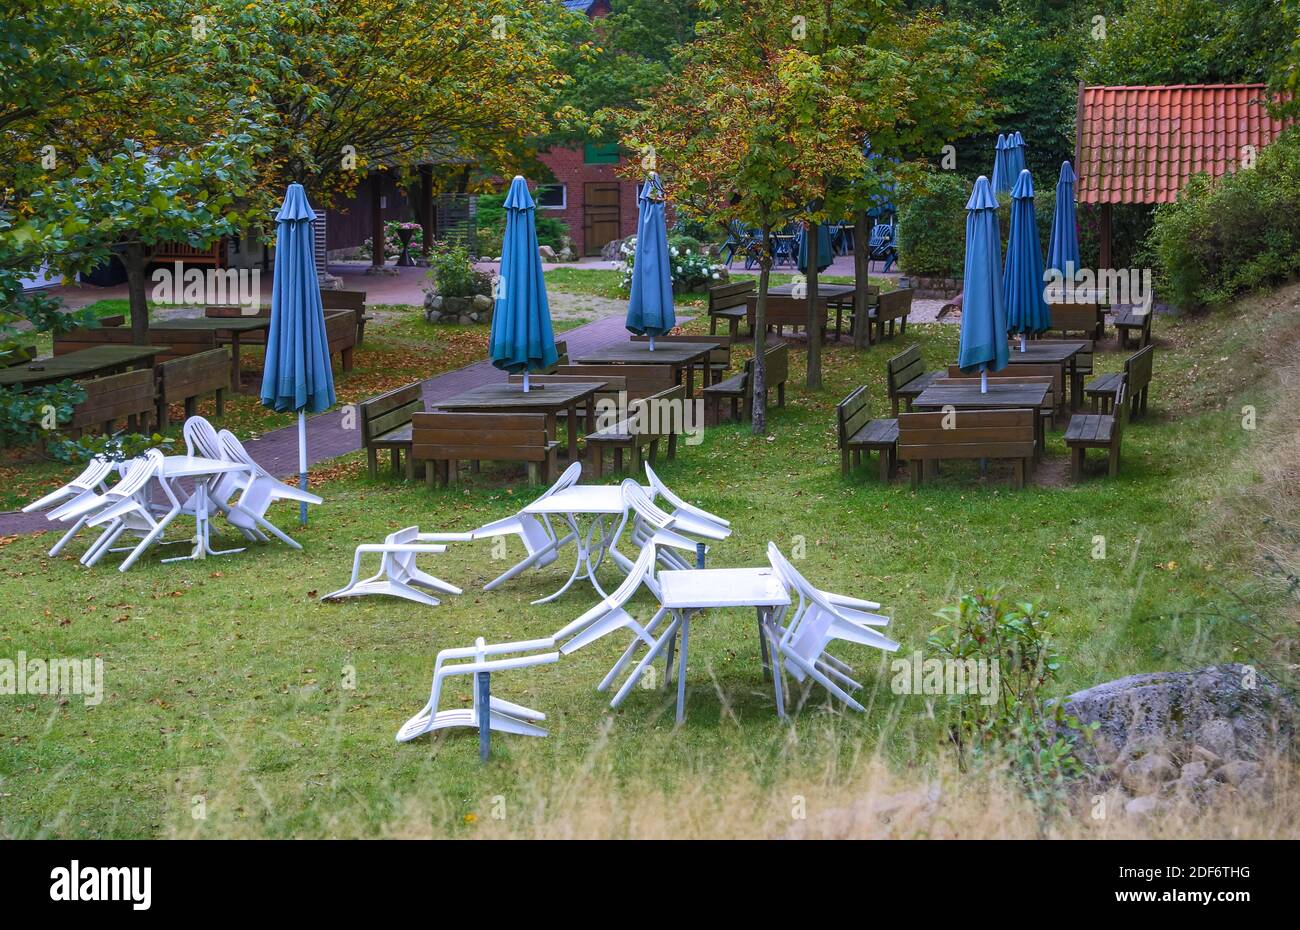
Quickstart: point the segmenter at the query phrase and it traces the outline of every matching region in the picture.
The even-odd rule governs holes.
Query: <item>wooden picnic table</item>
[[[941,410],[947,407],[959,410],[994,409],[1030,409],[1035,411],[1035,433],[1038,456],[1043,454],[1045,434],[1042,406],[1051,387],[1046,384],[1009,384],[990,381],[987,393],[981,393],[979,380],[933,384],[924,390],[913,400],[912,410]]]
[[[703,388],[710,384],[711,369],[708,363],[709,354],[721,346],[716,343],[693,343],[675,342],[669,339],[662,341],[656,340],[655,348],[651,352],[649,342],[622,342],[570,356],[573,362],[579,364],[660,364],[673,366],[675,380],[681,380],[681,374],[684,369],[687,396],[692,398],[694,385],[694,370],[697,365],[702,369],[701,380]]]
[[[51,384],[67,379],[74,380],[152,367],[156,356],[169,350],[169,346],[150,345],[144,346],[106,344],[53,357],[37,359],[0,370],[0,386],[20,386],[29,387]]]
[[[436,402],[434,409],[450,412],[500,412],[511,413],[538,412],[546,414],[547,439],[555,440],[557,436],[557,423],[559,412],[566,411],[568,418],[568,454],[570,463],[579,460],[578,444],[577,407],[586,404],[586,427],[583,435],[596,431],[594,394],[606,387],[606,381],[586,382],[533,384],[528,392],[524,392],[521,384],[495,383],[479,386],[445,400]]]
[[[1060,365],[1063,385],[1069,383],[1071,406],[1077,410],[1082,395],[1083,385],[1083,373],[1076,370],[1075,358],[1080,351],[1089,347],[1086,342],[1052,341],[1042,342],[1030,340],[1022,353],[1018,341],[1010,347],[1008,366],[1021,365]],[[1064,398],[1060,405],[1064,407]]]
[[[269,332],[271,318],[248,315],[232,317],[205,317],[167,320],[151,323],[150,329],[161,331],[210,331],[216,333],[217,345],[229,345],[231,358],[231,387],[237,393],[242,392],[240,377],[240,343],[243,335],[261,330]]]
[[[807,302],[806,283],[798,284],[790,283],[770,286],[767,292],[766,319],[769,326],[798,326],[807,326]],[[837,337],[841,330],[843,310],[847,307],[851,308],[856,290],[856,284],[823,283],[819,282],[817,290],[818,304],[828,312],[834,307],[836,318],[835,324]],[[747,323],[752,329],[756,314],[757,296],[755,292],[747,295]],[[800,296],[795,296],[795,286],[805,289]]]

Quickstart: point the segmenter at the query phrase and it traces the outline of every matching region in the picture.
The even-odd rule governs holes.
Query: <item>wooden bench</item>
[[[806,331],[808,322],[808,295],[796,297],[792,295],[768,293],[765,311],[765,325],[768,331],[775,329],[777,336],[782,335],[784,328],[788,326],[792,332],[802,329]],[[821,323],[821,339],[825,342],[830,323],[829,318],[829,298],[818,298],[822,308]],[[746,319],[752,333],[756,316],[757,302],[757,294],[750,294],[747,299]]]
[[[569,357],[567,347],[567,341],[556,341],[555,345],[557,353],[557,360],[556,364],[551,366],[544,371],[543,374],[554,374],[559,365],[565,365],[569,364]]]
[[[714,343],[720,347],[710,352],[708,361],[711,371],[710,381],[720,380],[730,368],[733,337],[720,335],[673,335],[659,338],[663,342],[707,344]],[[631,335],[631,342],[649,342],[649,336]]]
[[[885,338],[885,323],[889,323],[889,337],[893,338],[895,334],[895,325],[897,321],[901,333],[905,334],[907,321],[915,289],[908,288],[879,293],[876,305],[869,318],[869,323],[874,325],[877,343]]]
[[[608,381],[612,378],[623,378],[628,400],[648,397],[675,386],[677,382],[672,365],[604,364],[568,364],[557,367],[555,374],[588,381]]]
[[[550,482],[556,470],[556,453],[558,442],[547,439],[545,413],[458,413],[430,411],[413,413],[411,459],[426,462],[426,481],[431,488],[439,479],[445,485],[457,481],[457,461],[521,461],[526,463],[530,483]]]
[[[1125,351],[1129,346],[1129,334],[1135,330],[1138,334],[1138,344],[1141,349],[1150,345],[1152,340],[1151,325],[1153,313],[1150,309],[1145,310],[1130,308],[1115,312],[1115,324],[1120,349]]]
[[[651,465],[656,464],[660,441],[666,441],[666,455],[669,460],[675,458],[677,434],[685,424],[674,419],[672,407],[665,407],[660,404],[677,404],[676,409],[681,410],[685,400],[685,386],[680,384],[650,397],[632,401],[629,405],[627,419],[586,436],[587,461],[593,478],[601,478],[604,466],[604,450],[612,449],[614,472],[623,471],[623,451],[631,452],[630,467],[633,475],[639,475],[646,448]]]
[[[215,393],[216,417],[223,417],[225,393],[231,388],[231,373],[230,350],[224,346],[167,361],[155,365],[157,380],[157,417],[158,429],[165,429],[169,422],[169,405],[183,404],[186,418],[195,416],[198,398],[209,393]]]
[[[925,390],[935,378],[941,377],[943,373],[938,371],[925,372],[920,346],[915,344],[887,361],[887,388],[892,406],[892,415],[897,418],[901,401],[906,404],[906,409],[910,411],[913,399]]]
[[[156,364],[189,355],[211,351],[216,348],[216,334],[211,331],[189,330],[176,330],[158,331],[150,330],[147,335],[148,344],[169,347],[155,358]],[[131,328],[123,326],[118,327],[78,328],[54,337],[53,352],[57,356],[101,345],[133,345]]]
[[[754,291],[756,284],[752,281],[742,281],[710,288],[708,292],[708,314],[710,322],[710,334],[716,334],[718,320],[726,320],[728,324],[728,335],[734,339],[738,336],[739,321],[746,318],[748,298]]]
[[[353,371],[353,351],[357,341],[357,312],[352,310],[326,310],[325,315],[325,331],[330,354],[340,354],[343,372],[347,373]]]
[[[1014,488],[1023,488],[1035,453],[1037,412],[1033,410],[970,410],[964,411],[906,413],[899,416],[898,457],[909,462],[912,488],[919,487],[926,464],[946,459],[1002,459],[1014,462]]]
[[[881,419],[871,419],[868,407],[867,386],[857,388],[837,406],[837,430],[843,476],[847,477],[850,472],[850,460],[853,467],[861,466],[864,453],[877,452],[879,456],[879,468],[881,481],[887,482],[891,480],[897,462],[898,422],[897,418]]]
[[[730,400],[732,420],[740,420],[743,410],[743,419],[748,421],[752,415],[751,379],[754,359],[748,359],[742,373],[703,388],[706,411],[712,411],[714,423],[720,422],[720,404],[725,399]],[[778,406],[784,406],[785,394],[785,384],[788,379],[788,346],[782,342],[766,349],[764,353],[766,394],[775,386],[778,396]]]
[[[322,289],[321,294],[323,309],[328,310],[338,309],[351,310],[356,313],[357,333],[356,344],[363,344],[365,325],[371,318],[365,311],[366,294],[362,291],[344,290],[330,290]]]
[[[127,429],[132,432],[146,432],[156,409],[156,391],[155,374],[152,369],[143,369],[77,382],[86,394],[86,398],[74,407],[71,417],[65,428],[69,432],[79,435],[92,428],[100,428],[106,434],[112,433],[115,421],[122,419],[127,420]]]
[[[1099,305],[1095,303],[1063,303],[1049,303],[1051,319],[1051,330],[1060,332],[1064,336],[1071,332],[1081,332],[1090,340],[1101,340],[1104,336],[1104,315]]]
[[[369,476],[376,479],[378,472],[378,454],[381,449],[390,450],[393,474],[400,474],[402,453],[406,454],[405,477],[409,480],[414,477],[414,466],[412,453],[412,415],[425,409],[420,382],[415,382],[363,401],[357,406],[363,446],[366,450]]]
[[[1149,345],[1126,359],[1123,372],[1104,375],[1088,383],[1085,387],[1085,395],[1090,399],[1092,414],[1113,412],[1115,400],[1122,384],[1126,386],[1126,393],[1131,406],[1130,419],[1146,413],[1148,393],[1153,371],[1154,345]]]
[[[1109,454],[1108,473],[1111,477],[1117,476],[1119,468],[1121,436],[1124,421],[1127,417],[1125,398],[1125,386],[1121,381],[1116,396],[1115,414],[1111,415],[1099,414],[1077,414],[1071,420],[1065,435],[1065,443],[1071,452],[1071,475],[1075,482],[1082,480],[1085,462],[1085,451],[1089,448],[1106,448]]]

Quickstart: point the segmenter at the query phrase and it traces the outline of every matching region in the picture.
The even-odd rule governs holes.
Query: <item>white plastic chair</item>
[[[47,510],[47,518],[52,522],[60,519],[59,512],[74,508],[81,503],[98,498],[108,490],[107,480],[115,469],[115,462],[97,455],[89,461],[82,473],[60,488],[23,507],[22,512],[29,513]],[[88,518],[88,514],[83,514],[49,551],[50,556],[58,555],[72,538],[83,528]]]
[[[551,638],[489,645],[480,636],[473,647],[440,650],[436,658],[430,698],[421,711],[409,719],[396,734],[396,741],[405,742],[432,731],[450,727],[480,727],[479,689],[475,686],[473,705],[469,708],[438,710],[444,680],[453,676],[474,676],[555,663],[559,658]],[[494,697],[489,697],[489,727],[493,730],[524,735],[544,737],[548,732],[536,724],[546,719],[544,713]],[[513,653],[524,653],[512,658],[499,658]]]
[[[644,468],[655,496],[663,498],[673,509],[671,515],[681,527],[703,524],[730,533],[730,522],[710,512],[689,503],[678,496],[667,487],[653,470],[649,462],[646,462]]]
[[[654,547],[649,546],[644,549],[619,587],[599,603],[557,632],[552,638],[556,643],[567,639],[560,649],[561,654],[568,655],[617,630],[626,629],[633,633],[633,641],[600,683],[597,690],[606,691],[632,658],[639,642],[650,649],[656,644],[652,634],[668,611],[660,606],[649,622],[643,626],[627,611],[625,606],[642,584],[652,575],[656,559]]]
[[[356,549],[350,582],[343,588],[325,596],[322,600],[327,601],[369,595],[391,595],[435,607],[441,602],[420,588],[456,595],[463,593],[461,589],[416,568],[416,558],[418,554],[446,552],[446,546],[440,543],[470,540],[470,534],[420,534],[417,526],[411,526],[388,535],[382,544],[361,544]],[[380,572],[365,579],[360,579],[360,568],[363,557],[368,554],[381,554]]]
[[[668,569],[685,570],[694,568],[694,561],[683,557],[677,550],[695,554],[697,540],[721,540],[730,535],[730,529],[702,521],[689,519],[684,515],[681,519],[669,514],[654,504],[641,486],[631,478],[622,481],[621,488],[628,510],[619,526],[610,549],[611,555],[625,571],[631,571],[633,563],[617,549],[617,542],[630,522],[629,539],[638,552],[649,546],[654,548],[659,563]],[[652,574],[647,574],[644,581],[653,593],[658,597],[659,587]]]
[[[226,518],[229,523],[242,531],[255,532],[263,529],[295,549],[301,549],[301,545],[267,520],[265,516],[271,505],[284,499],[318,505],[323,503],[323,499],[317,495],[291,486],[273,477],[254,460],[235,435],[223,429],[218,436],[223,459],[250,466],[252,472],[239,477],[237,482],[242,488],[236,501],[228,507]]]
[[[222,461],[230,461],[217,430],[202,416],[192,416],[185,421],[183,432],[187,455]],[[247,481],[247,476],[233,471],[218,476],[210,482],[208,490],[208,505],[228,518],[231,510],[230,500]],[[237,527],[245,538],[252,541],[267,542],[267,536],[254,528]],[[194,515],[197,509],[197,499],[192,495],[182,503],[184,513]]]
[[[494,521],[471,531],[470,537],[476,540],[508,535],[518,535],[527,553],[524,559],[484,586],[484,591],[490,591],[532,567],[543,568],[555,561],[561,548],[576,539],[576,534],[571,531],[562,537],[558,535],[547,515],[537,516],[520,512],[513,516]],[[573,462],[555,483],[537,499],[542,500],[577,483],[581,476],[582,462]]]
[[[165,481],[160,483],[170,505],[158,518],[154,513],[154,508],[149,500],[149,482],[158,472],[163,460],[161,452],[151,449],[133,461],[121,481],[106,493],[104,505],[87,518],[86,525],[92,527],[105,525],[104,531],[81,559],[82,564],[93,567],[120,537],[129,531],[141,539],[118,568],[123,572],[129,569],[150,546],[161,539],[166,527],[182,512],[181,504]]]
[[[787,669],[795,680],[801,682],[810,677],[855,710],[865,711],[864,707],[844,690],[844,686],[857,690],[862,686],[849,676],[852,667],[826,652],[827,646],[836,639],[894,652],[900,645],[874,629],[888,625],[889,618],[870,611],[880,605],[869,601],[828,594],[813,586],[783,555],[772,542],[767,551],[772,566],[798,599],[792,618],[784,627],[776,620],[768,633],[774,667],[773,677],[779,714],[784,715],[782,672]]]

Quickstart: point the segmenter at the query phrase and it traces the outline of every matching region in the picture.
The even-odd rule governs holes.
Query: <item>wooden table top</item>
[[[142,362],[151,362],[159,354],[170,350],[169,346],[101,345],[49,358],[37,359],[0,370],[0,386],[48,384],[66,379],[76,379]]]
[[[716,343],[686,343],[657,340],[654,351],[650,351],[649,342],[626,342],[574,354],[571,359],[578,364],[624,363],[629,364],[683,364],[703,358],[721,345]]]
[[[981,393],[979,380],[973,380],[967,383],[930,385],[913,400],[913,408],[940,408],[948,406],[958,409],[1040,408],[1044,403],[1050,386],[1046,384],[1009,384],[990,381],[987,393]]]
[[[555,412],[588,398],[605,387],[606,381],[534,384],[526,394],[523,390],[522,384],[494,383],[473,388],[451,398],[435,402],[433,408],[447,411],[496,410]]]
[[[1017,344],[1010,349],[1008,364],[1042,364],[1063,363],[1088,346],[1083,342],[1040,342],[1030,340],[1023,353]]]
[[[271,321],[269,317],[251,316],[213,317],[188,318],[151,322],[150,328],[164,330],[211,331],[253,331],[269,328]]]

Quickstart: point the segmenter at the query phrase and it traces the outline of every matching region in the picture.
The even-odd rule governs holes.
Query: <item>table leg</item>
[[[234,393],[243,393],[242,383],[240,377],[240,335],[237,331],[233,331],[231,335],[230,349],[231,351],[231,385]]]
[[[663,650],[676,634],[681,623],[680,617],[676,617],[668,626],[664,633],[636,667],[612,700],[610,706],[615,709],[620,705],[634,686],[641,678],[645,670]]]
[[[210,541],[209,503],[208,488],[209,479],[204,477],[196,478],[195,495],[196,502],[195,511],[196,529],[194,550],[187,556],[180,556],[162,560],[166,562],[185,560],[201,560],[210,555],[219,555],[232,554],[244,551],[243,547],[226,550],[215,550],[211,548]]]
[[[756,609],[758,628],[760,643],[760,650],[763,673],[765,678],[771,677],[772,671],[767,640],[765,632],[765,621],[766,617],[764,608],[758,607]]]
[[[694,377],[694,366],[688,363],[685,367],[686,396],[688,399],[693,397]]]
[[[679,726],[684,720],[685,713],[684,709],[685,699],[689,628],[691,612],[685,611],[681,624],[681,637],[679,663],[678,668],[676,722]]]
[[[774,686],[774,692],[778,716],[779,719],[786,719],[784,700],[784,685],[782,675],[782,670],[779,660],[773,661],[771,673]],[[773,640],[777,639],[775,627],[770,623],[770,613],[762,623],[760,632],[764,637],[764,648],[767,649],[767,637],[770,633]]]
[[[567,416],[566,420],[568,436],[568,461],[572,463],[578,461],[578,433],[579,435],[576,400],[566,408]]]

